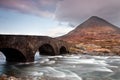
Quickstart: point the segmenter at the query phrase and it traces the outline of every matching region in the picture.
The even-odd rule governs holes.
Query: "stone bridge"
[[[38,50],[40,54],[43,55],[48,55],[52,56],[61,54],[65,54],[69,52],[69,47],[70,45],[63,41],[55,39],[56,38],[53,38],[45,36],[33,36],[17,35],[0,35],[0,51],[5,55],[7,63],[8,62],[33,62],[34,60],[35,54]]]

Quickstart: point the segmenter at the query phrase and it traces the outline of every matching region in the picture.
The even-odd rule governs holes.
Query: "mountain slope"
[[[77,26],[74,30],[71,31],[67,34],[60,37],[58,37],[58,39],[66,41],[73,44],[74,45],[76,46],[72,48],[72,51],[83,53],[87,51],[89,53],[94,53],[95,51],[95,55],[97,54],[102,55],[106,55],[106,54],[103,54],[107,52],[107,54],[108,55],[111,55],[112,52],[112,55],[120,55],[120,28],[117,27],[103,19],[95,16],[94,16],[90,18],[81,24]],[[102,54],[101,53],[102,51]]]
[[[116,39],[120,39],[120,28],[119,28],[115,26],[103,19],[95,16],[90,17],[89,19],[78,26],[73,30],[67,34],[58,38],[59,39],[60,39],[73,43],[85,42],[86,43],[85,41],[90,42],[92,41],[90,40],[101,40]]]

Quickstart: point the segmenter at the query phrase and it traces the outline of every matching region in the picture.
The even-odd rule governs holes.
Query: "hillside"
[[[81,24],[77,26],[74,30],[70,31],[69,33],[58,38],[58,39],[66,41],[70,43],[72,43],[76,45],[80,44],[89,45],[87,44],[92,44],[102,47],[100,48],[110,49],[110,51],[116,53],[116,54],[120,54],[120,49],[119,51],[120,47],[120,28],[114,25],[103,19],[96,16],[93,16],[91,17],[87,20]]]

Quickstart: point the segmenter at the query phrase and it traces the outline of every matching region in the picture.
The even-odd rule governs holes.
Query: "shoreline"
[[[0,80],[47,80],[45,79],[41,76],[31,76],[19,77],[13,76],[9,76],[5,74],[1,74],[3,75],[0,75]]]

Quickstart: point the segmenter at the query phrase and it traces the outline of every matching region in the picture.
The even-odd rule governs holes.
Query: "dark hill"
[[[101,18],[94,16],[91,17],[87,20],[81,24],[79,25],[73,30],[67,34],[63,36],[62,36],[58,38],[72,43],[75,43],[84,42],[86,43],[89,42],[91,42],[92,39],[92,41],[95,40],[101,40],[116,39],[120,39],[120,28],[117,27],[105,20]],[[86,41],[88,42],[86,42],[85,41]]]

